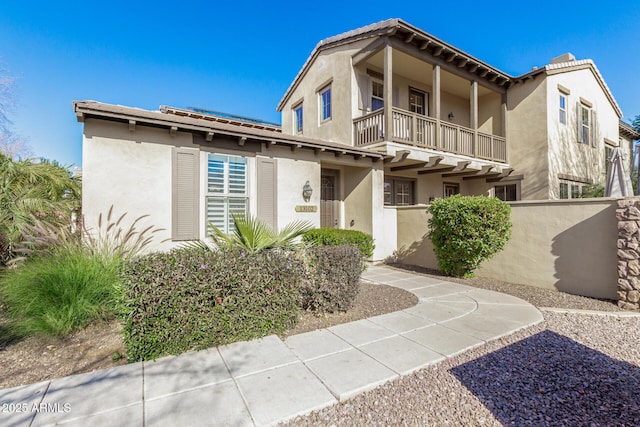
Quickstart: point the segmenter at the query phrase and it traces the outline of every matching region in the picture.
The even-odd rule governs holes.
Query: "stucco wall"
[[[232,150],[217,146],[215,139],[212,145],[195,145],[192,134],[179,132],[172,136],[165,130],[137,125],[134,132],[130,132],[128,125],[101,120],[87,119],[84,124],[83,153],[83,213],[88,227],[97,227],[99,213],[106,214],[112,204],[116,213],[127,213],[127,219],[132,221],[143,214],[150,216],[140,223],[141,229],[149,225],[164,229],[155,235],[154,243],[147,248],[151,250],[167,250],[180,244],[171,241],[172,221],[172,147],[184,147],[200,150],[200,237],[204,239],[207,234],[205,212],[207,153],[214,153],[247,157],[247,180],[250,212],[257,212],[257,185],[256,156],[277,158],[277,221],[279,229],[294,220],[308,220],[316,227],[320,225],[319,199],[320,195],[320,166],[323,156],[316,157],[312,150],[298,150],[294,153],[288,148],[254,148],[253,152]],[[303,187],[307,179],[314,190],[310,202],[304,202],[302,195]],[[317,212],[295,212],[296,205],[313,205],[318,207]]]
[[[617,288],[617,261],[616,252],[617,238],[616,199],[581,199],[573,201],[512,202],[512,236],[504,250],[482,264],[476,275],[518,284],[523,284],[594,297],[615,299]],[[432,245],[427,236],[428,232],[426,206],[397,209],[397,231],[398,243],[397,258],[404,263],[437,269],[437,262]]]
[[[151,225],[165,230],[156,234],[154,248],[165,249],[175,246],[169,241],[160,244],[163,240],[171,238],[171,188],[172,146],[177,145],[191,147],[191,134],[179,133],[172,138],[167,131],[151,128],[138,127],[136,132],[130,132],[127,125],[91,119],[87,119],[84,124],[82,193],[83,213],[86,225],[90,228],[97,228],[99,214],[106,215],[112,205],[116,214],[127,213],[124,229],[134,220],[141,215],[150,215],[139,223],[139,230]]]
[[[278,228],[284,228],[290,221],[305,220],[310,222],[316,227],[320,227],[320,161],[316,159],[311,151],[300,150],[296,153],[296,157],[292,157],[290,149],[286,148],[275,148],[261,154],[277,159],[277,208]],[[309,202],[304,201],[302,193],[306,181],[308,181],[313,191]],[[295,212],[295,206],[317,206],[317,212]]]
[[[605,184],[606,179],[605,166],[605,139],[617,144],[619,139],[618,135],[619,119],[613,107],[590,69],[584,69],[547,76],[547,119],[549,126],[549,169],[550,191],[552,198],[559,198],[559,183],[558,174],[568,175],[591,180],[595,183]],[[581,98],[592,104],[592,111],[596,112],[596,142],[594,147],[592,143],[586,144],[577,142],[577,104]],[[559,121],[559,93],[558,85],[570,90],[567,96],[567,123],[562,125]]]
[[[283,133],[294,134],[293,121],[293,107],[303,102],[303,136],[320,139],[352,145],[352,95],[355,78],[351,64],[352,55],[366,45],[365,41],[344,46],[340,46],[322,51],[311,64],[307,72],[282,108],[282,127]],[[320,123],[320,103],[318,90],[322,88],[331,81],[332,93],[331,97],[332,107],[332,116],[330,120]]]
[[[508,162],[515,172],[513,173],[525,175],[521,188],[521,200],[543,200],[549,198],[549,181],[548,170],[549,166],[547,152],[548,151],[546,81],[542,76],[509,88],[507,103],[507,126]]]

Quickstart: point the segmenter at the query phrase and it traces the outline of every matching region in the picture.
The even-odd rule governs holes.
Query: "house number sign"
[[[317,212],[317,206],[315,205],[296,205],[295,207],[295,211],[298,212]]]

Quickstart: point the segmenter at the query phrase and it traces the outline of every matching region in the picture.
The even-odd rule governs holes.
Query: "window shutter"
[[[392,91],[392,106],[397,107],[399,107],[399,89],[396,87],[394,87]]]
[[[582,106],[579,101],[576,104],[576,114],[577,136],[577,142],[581,143],[583,142],[582,133]]]
[[[592,147],[597,147],[598,144],[599,132],[597,117],[596,111],[595,110],[591,110],[591,134],[592,132],[591,139]]]
[[[199,238],[199,150],[180,148],[173,148],[172,155],[172,240],[193,240]]]
[[[363,74],[357,74],[357,80],[359,89],[359,93],[358,108],[363,111],[369,111],[371,108],[370,101],[371,103],[371,96],[370,91],[371,85],[369,77]]]
[[[262,158],[258,157],[257,162],[257,216],[271,226],[275,231],[277,228],[277,200],[276,181],[277,177],[276,172],[276,159]]]

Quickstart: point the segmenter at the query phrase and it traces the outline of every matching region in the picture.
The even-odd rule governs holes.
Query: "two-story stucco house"
[[[148,213],[147,223],[163,228],[157,248],[168,248],[187,240],[205,238],[207,222],[229,231],[231,211],[248,211],[278,228],[295,219],[308,219],[313,225],[357,229],[374,235],[377,260],[396,250],[396,208],[407,205],[426,204],[433,199],[458,193],[492,195],[506,200],[572,198],[580,196],[584,185],[604,182],[608,149],[619,145],[629,154],[632,140],[639,135],[619,121],[621,112],[594,63],[567,55],[552,60],[550,64],[515,78],[399,19],[390,19],[323,40],[315,47],[276,108],[282,113],[282,126],[195,110],[166,107],[152,111],[88,101],[73,102],[76,115],[83,124],[83,210],[89,225],[111,206],[134,217]]]
[[[400,20],[392,19],[323,40],[316,46],[280,102],[283,132],[368,148],[385,154],[385,205],[427,203],[431,199],[457,193],[494,195],[506,200],[571,198],[581,196],[584,185],[604,183],[608,149],[620,145],[619,123],[622,113],[595,64],[589,60],[576,60],[570,53],[554,58],[550,64],[517,77],[513,77]],[[629,157],[631,146],[628,141],[621,146]]]

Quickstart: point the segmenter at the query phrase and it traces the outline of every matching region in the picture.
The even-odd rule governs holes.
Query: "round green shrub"
[[[302,305],[303,309],[321,313],[328,312],[347,311],[352,305],[359,291],[359,280],[363,267],[363,259],[359,250],[351,245],[340,245],[338,246],[318,246],[309,248],[306,255],[307,270],[307,276],[300,289]]]
[[[360,231],[331,228],[321,228],[308,231],[303,235],[303,241],[311,244],[329,246],[335,246],[347,244],[353,245],[359,249],[364,259],[369,259],[373,256],[373,252],[375,248],[373,237],[369,234]]]
[[[510,219],[510,205],[494,197],[456,195],[451,197],[434,200],[428,209],[432,216],[429,222],[429,236],[434,246],[440,270],[445,274],[458,277],[470,276],[480,263],[502,250],[510,237],[511,224]]]

